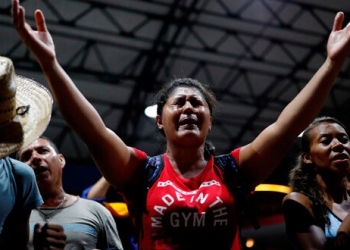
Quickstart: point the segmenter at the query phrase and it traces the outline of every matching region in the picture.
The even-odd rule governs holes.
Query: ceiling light
[[[145,109],[144,113],[147,117],[154,118],[156,117],[157,113],[157,105],[155,104],[156,105],[149,106]]]

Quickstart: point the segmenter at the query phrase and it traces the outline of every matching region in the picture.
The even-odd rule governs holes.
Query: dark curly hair
[[[301,138],[301,150],[300,154],[297,159],[294,168],[290,171],[289,176],[289,185],[293,191],[301,193],[307,196],[312,203],[312,209],[315,217],[319,225],[331,225],[327,216],[327,207],[326,202],[321,192],[316,179],[316,172],[313,164],[308,164],[303,161],[302,156],[303,153],[310,153],[310,131],[317,126],[322,123],[335,123],[340,125],[346,132],[346,128],[340,121],[333,117],[323,116],[315,119],[305,130]]]
[[[195,88],[200,91],[207,103],[211,114],[213,116],[218,103],[215,95],[208,85],[202,83],[197,80],[190,78],[177,78],[165,84],[162,88],[157,94],[154,102],[157,106],[157,115],[162,115],[163,108],[173,91],[179,87],[188,87]],[[214,155],[215,151],[215,147],[213,146],[211,142],[207,141],[205,143],[205,151],[204,153],[205,159],[209,159],[210,155]],[[164,136],[164,131],[160,131]]]

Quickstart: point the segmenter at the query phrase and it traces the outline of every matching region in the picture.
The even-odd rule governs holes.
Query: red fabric
[[[196,177],[188,179],[184,179],[177,174],[171,165],[166,155],[164,153],[164,169],[158,179],[153,185],[148,192],[147,203],[147,212],[143,216],[143,226],[141,236],[140,249],[155,250],[164,249],[240,249],[240,234],[236,219],[236,213],[234,207],[234,199],[230,194],[226,186],[222,184],[223,177],[222,172],[219,168],[213,165],[213,157],[208,163],[204,171]]]
[[[145,160],[147,158],[147,154],[145,152],[133,147],[132,148],[135,152],[137,155],[138,159],[143,160]]]
[[[236,161],[237,165],[239,162],[239,155],[241,148],[242,147],[238,148],[232,151],[231,153]]]
[[[218,249],[241,250],[240,232],[234,205],[234,197],[230,194],[228,189],[223,183],[223,174],[221,169],[214,165],[213,157],[209,160],[205,169],[197,176],[186,180],[177,174],[167,158],[166,154],[164,154],[164,169],[157,180],[148,191],[147,196],[146,212],[142,214],[142,221],[139,234],[139,249],[143,250],[178,249],[184,250],[191,249]],[[137,193],[131,200],[127,200],[130,209],[134,208],[130,214],[137,226],[136,219],[142,210],[138,207],[134,207],[135,201],[140,199]],[[148,156],[144,152],[134,148],[135,151],[140,160],[144,160]],[[240,148],[230,152],[238,163]]]

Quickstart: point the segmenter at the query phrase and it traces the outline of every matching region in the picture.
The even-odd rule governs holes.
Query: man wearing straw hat
[[[29,236],[29,219],[32,209],[42,204],[43,202],[37,186],[34,173],[29,166],[9,157],[10,155],[22,147],[28,145],[43,133],[49,123],[52,107],[52,97],[49,91],[41,85],[27,78],[16,75],[14,69],[13,63],[9,58],[0,56],[0,198],[1,202],[0,211],[0,249],[27,249],[27,245]]]

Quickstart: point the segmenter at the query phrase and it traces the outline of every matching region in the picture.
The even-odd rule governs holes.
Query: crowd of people
[[[348,249],[350,240],[350,212],[348,189],[348,179],[350,175],[350,144],[346,129],[337,119],[330,117],[316,118],[324,104],[341,69],[350,52],[350,24],[343,28],[344,12],[336,13],[326,48],[328,57],[307,84],[283,110],[275,122],[262,131],[251,143],[235,148],[224,154],[216,155],[207,138],[213,124],[213,116],[217,103],[215,95],[207,85],[191,78],[179,78],[166,83],[155,97],[157,108],[156,124],[160,132],[166,138],[165,152],[157,156],[148,156],[144,151],[125,144],[119,136],[107,127],[96,110],[81,93],[59,63],[52,38],[47,28],[43,12],[39,10],[35,11],[35,30],[26,22],[24,9],[17,0],[12,0],[13,24],[24,44],[39,63],[49,85],[50,91],[41,86],[43,91],[39,101],[31,102],[32,96],[20,94],[27,83],[32,92],[39,84],[22,77],[15,76],[13,64],[9,58],[0,57],[0,162],[1,170],[0,179],[1,199],[6,202],[0,208],[0,249],[148,249],[242,249],[240,220],[242,204],[255,188],[269,176],[286,154],[299,134],[303,133],[300,157],[290,174],[290,185],[293,192],[285,196],[282,202],[288,236],[295,249]],[[50,119],[52,104],[52,96],[61,113],[71,128],[87,146],[103,178],[85,192],[85,199],[65,192],[62,183],[62,172],[66,162],[64,157],[50,139],[42,136]],[[127,206],[130,230],[125,238],[125,227],[118,227],[118,221],[104,205],[106,193],[111,189]],[[17,151],[17,160],[8,156]]]

